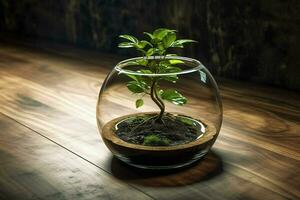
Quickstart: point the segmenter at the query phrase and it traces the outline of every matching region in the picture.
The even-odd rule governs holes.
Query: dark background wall
[[[0,32],[12,33],[19,37],[40,38],[63,43],[69,43],[79,46],[93,48],[108,52],[123,54],[128,53],[117,48],[119,34],[127,33],[140,36],[143,31],[150,31],[159,27],[165,27],[179,30],[179,36],[198,40],[198,44],[184,50],[182,54],[199,59],[217,76],[267,83],[292,89],[300,90],[300,36],[300,0],[294,0],[155,0],[58,0],[54,1],[40,0],[0,0]]]

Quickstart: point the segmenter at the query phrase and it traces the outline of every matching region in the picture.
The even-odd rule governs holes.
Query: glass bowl
[[[122,61],[116,65],[106,78],[101,88],[98,99],[97,106],[97,124],[103,140],[114,156],[128,164],[139,168],[156,169],[160,169],[179,168],[190,164],[205,156],[214,143],[219,133],[222,122],[222,105],[217,85],[214,79],[208,70],[197,60],[185,57],[174,56],[162,57],[157,56],[145,58],[148,62],[152,61],[157,62],[164,60],[170,62],[175,59],[182,71],[169,73],[153,73],[149,74],[146,70],[138,71],[146,67],[136,65],[136,62],[142,59],[141,57],[133,58]],[[158,95],[162,101],[164,93],[160,93],[160,89],[165,90],[175,90],[184,98],[174,103],[164,100],[164,111],[159,125],[156,124],[157,118],[162,111],[154,101],[150,94],[133,93],[129,88],[130,81],[134,81],[133,77],[139,77],[145,80],[160,80],[159,85],[159,90],[156,95]],[[159,133],[166,129],[168,133],[160,137]],[[169,78],[177,77],[176,83]],[[177,140],[171,141],[170,138],[182,138]],[[130,136],[135,134],[134,139],[128,139]],[[143,103],[137,101],[137,99],[142,99]],[[136,133],[138,128],[140,132]]]

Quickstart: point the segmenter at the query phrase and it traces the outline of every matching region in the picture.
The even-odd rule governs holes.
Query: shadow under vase
[[[189,185],[195,183],[211,179],[223,172],[223,165],[221,157],[214,152],[210,150],[204,157],[197,161],[192,164],[182,168],[174,169],[157,170],[145,169],[141,169],[133,167],[121,161],[115,157],[111,157],[110,167],[112,173],[116,178],[135,184],[154,187],[169,187]]]

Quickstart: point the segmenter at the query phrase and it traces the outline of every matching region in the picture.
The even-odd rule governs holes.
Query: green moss
[[[185,117],[178,117],[179,120],[185,124],[189,126],[195,126],[195,122],[190,119],[189,119]]]
[[[167,146],[171,143],[170,142],[169,140],[165,138],[160,138],[159,136],[152,134],[154,135],[149,135],[144,138],[144,140],[143,145],[152,146]]]

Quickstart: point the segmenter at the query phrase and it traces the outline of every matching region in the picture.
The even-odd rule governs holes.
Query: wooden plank
[[[63,58],[54,55],[46,56],[28,49],[26,51],[7,47],[6,49],[0,48],[0,55],[6,58],[6,62],[0,62],[0,84],[1,88],[0,111],[27,125],[84,157],[98,166],[112,173],[121,180],[132,184],[156,198],[165,199],[201,198],[206,199],[228,199],[257,198],[257,194],[266,199],[296,199],[300,196],[298,187],[299,181],[299,110],[299,95],[289,92],[272,89],[272,93],[265,89],[256,88],[257,92],[253,92],[251,86],[240,87],[227,82],[223,88],[225,121],[219,138],[214,147],[215,153],[208,156],[206,160],[186,170],[169,174],[151,174],[128,167],[113,159],[101,141],[97,131],[95,120],[95,104],[99,88],[107,69],[93,64],[79,61],[74,58]],[[288,99],[273,94],[279,92],[294,98]],[[245,125],[244,121],[250,121],[255,123]],[[24,60],[20,63],[13,60]],[[120,109],[123,103],[119,103]]]
[[[82,159],[72,153],[25,127],[1,114],[0,115],[0,127],[1,131],[0,144],[0,178],[0,199],[93,199],[126,199],[130,198],[143,199],[151,199],[150,197],[119,181],[97,167]]]

